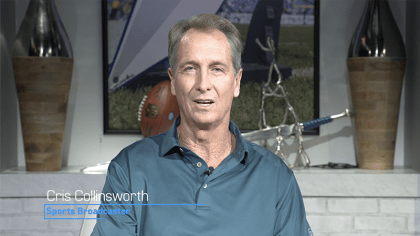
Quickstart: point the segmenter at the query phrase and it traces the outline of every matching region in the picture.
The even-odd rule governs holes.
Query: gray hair
[[[230,45],[231,49],[232,62],[235,76],[241,67],[241,60],[242,44],[240,38],[240,33],[234,25],[228,20],[220,16],[212,14],[201,14],[193,16],[189,19],[184,19],[177,22],[171,29],[168,35],[169,46],[168,47],[168,58],[170,66],[175,73],[176,68],[178,47],[180,39],[184,34],[188,30],[193,28],[202,30],[215,29],[219,30],[225,34]]]

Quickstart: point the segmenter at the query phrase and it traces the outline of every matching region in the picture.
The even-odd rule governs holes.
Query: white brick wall
[[[329,236],[329,234],[327,233],[317,232],[316,234],[314,233],[315,236]]]
[[[408,230],[411,231],[415,232],[415,217],[408,217]],[[420,235],[420,232],[416,232],[419,233]]]
[[[333,234],[329,234],[329,236],[379,236],[379,234],[373,234],[357,233],[331,233]]]
[[[18,213],[22,212],[22,207],[21,200],[19,199],[0,199],[0,214]]]
[[[355,229],[358,230],[365,230],[388,231],[394,231],[401,232],[405,230],[406,228],[405,218],[403,217],[397,217],[383,216],[379,215],[377,216],[356,216],[355,219]]]
[[[304,197],[304,202],[308,221],[311,226],[315,236],[416,236],[420,235],[420,225],[415,225],[420,223],[420,209],[415,210],[416,206],[420,206],[420,200],[412,198],[401,199],[379,198],[340,198]],[[44,220],[43,216],[44,204],[59,203],[84,204],[88,202],[77,202],[73,199],[69,202],[58,201],[56,202],[50,202],[43,198],[4,198],[0,200],[0,236],[78,236],[82,220]],[[81,206],[69,206],[75,209]]]
[[[307,215],[307,219],[315,235],[317,231],[324,232],[344,232],[352,229],[353,228],[352,223],[352,218],[351,216],[339,215],[335,216],[327,215]]]
[[[307,213],[325,213],[326,211],[326,199],[322,198],[303,198],[305,209]]]
[[[81,227],[82,220],[50,220],[50,227],[51,229],[68,230],[80,229]]]
[[[72,236],[75,234],[71,233],[64,233],[54,232],[52,233],[23,233],[22,236]]]
[[[81,226],[83,220],[44,220],[44,204],[61,204],[65,203],[72,204],[86,204],[86,201],[80,201],[76,202],[73,198],[71,201],[64,201],[60,200],[52,202],[49,201],[45,198],[0,198],[0,236],[74,236],[78,236]],[[70,205],[68,208],[75,209],[79,207],[87,208],[84,205],[80,206]]]
[[[381,236],[412,236],[416,235],[416,236],[419,234],[381,234]]]
[[[14,230],[18,229],[35,230],[46,230],[48,227],[48,221],[44,220],[42,215],[40,216],[35,215],[29,216],[22,214],[18,215],[0,216],[0,228],[3,230]]]
[[[378,211],[378,205],[376,199],[368,199],[348,198],[335,198],[331,199],[328,199],[328,210],[332,213],[377,213]]]
[[[308,221],[312,228],[315,236],[392,236],[419,236],[420,232],[415,232],[420,229],[420,225],[416,226],[416,220],[420,224],[420,209],[415,210],[415,201],[419,199],[411,198],[400,199],[396,198],[353,198],[339,197],[335,198],[317,197],[304,197],[305,207]]]
[[[381,209],[381,213],[401,213],[414,214],[415,212],[415,203],[413,199],[381,199],[380,201]]]

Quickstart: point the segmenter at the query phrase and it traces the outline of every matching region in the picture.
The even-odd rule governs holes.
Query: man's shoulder
[[[121,165],[124,165],[134,161],[146,161],[152,158],[159,156],[159,152],[163,143],[164,135],[163,133],[150,137],[144,138],[133,143],[121,150],[120,152],[112,161],[117,163]]]
[[[159,148],[162,146],[165,135],[165,133],[162,133],[157,135],[145,138],[144,138],[133,143],[125,148],[129,152],[134,152],[143,151],[141,152],[147,151],[151,151]]]
[[[245,162],[253,169],[253,173],[258,175],[266,181],[272,184],[273,190],[279,191],[279,194],[285,194],[284,190],[289,188],[296,183],[294,175],[292,170],[286,165],[282,159],[271,151],[257,144],[247,141],[248,151],[248,155]]]
[[[263,165],[263,166],[266,170],[270,170],[288,175],[294,174],[293,173],[287,166],[282,159],[271,151],[259,145],[246,140],[246,141],[248,148],[248,155],[247,159],[248,159],[252,162],[256,163],[259,165]]]

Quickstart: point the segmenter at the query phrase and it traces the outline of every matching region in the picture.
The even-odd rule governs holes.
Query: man
[[[243,235],[263,236],[268,235],[313,235],[307,222],[301,194],[293,174],[281,160],[271,152],[257,145],[243,139],[236,125],[229,120],[231,106],[233,98],[239,96],[242,71],[240,67],[241,48],[240,35],[233,24],[219,16],[210,14],[193,16],[190,20],[181,20],[173,26],[169,34],[169,44],[168,55],[170,63],[169,76],[171,80],[171,91],[177,98],[180,109],[180,114],[169,131],[152,137],[146,138],[127,147],[111,162],[103,192],[113,195],[120,193],[147,193],[147,200],[138,198],[118,200],[110,199],[103,199],[103,204],[121,204],[119,205],[102,205],[106,210],[121,209],[129,214],[109,214],[97,215],[105,220],[98,220],[92,235],[214,235],[222,236]]]

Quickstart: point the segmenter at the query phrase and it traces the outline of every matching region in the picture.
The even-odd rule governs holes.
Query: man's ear
[[[234,81],[235,79],[234,84],[234,97],[238,97],[240,93],[240,81],[241,83],[242,74],[243,70],[241,69],[240,69],[235,76]]]
[[[174,86],[175,81],[174,79],[174,75],[171,69],[172,68],[168,68],[168,74],[170,78],[171,82],[171,91],[172,95],[176,96],[175,85]]]

